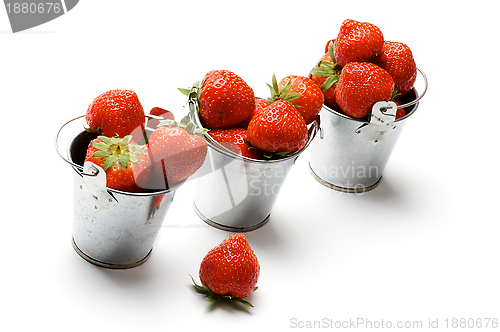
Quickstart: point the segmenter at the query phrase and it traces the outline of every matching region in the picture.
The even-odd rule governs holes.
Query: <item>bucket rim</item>
[[[55,148],[59,156],[72,167],[74,171],[78,173],[81,176],[87,175],[88,176],[95,176],[95,174],[83,174],[83,166],[76,163],[64,156],[60,149],[59,140],[61,133],[66,126],[85,117],[85,114],[72,119],[63,124],[59,129],[56,134],[54,140]],[[107,191],[118,194],[132,196],[156,196],[166,194],[173,192],[180,187],[183,183],[187,181],[187,179],[175,185],[174,187],[162,190],[142,192],[130,192],[122,191],[110,188],[106,188]],[[84,132],[84,130],[74,135],[71,141],[72,142],[76,137]]]
[[[421,69],[417,68],[417,72],[420,73],[424,80],[424,89],[420,95],[415,87],[412,88],[409,93],[415,93],[415,99],[407,103],[397,106],[398,109],[413,106],[410,112],[404,116],[394,121],[395,122],[403,121],[409,117],[415,112],[418,107],[420,100],[423,98],[427,91],[428,86],[428,82],[427,77]],[[323,108],[332,113],[336,115],[356,122],[363,123],[368,123],[367,119],[357,119],[349,116],[343,113],[331,108],[326,105],[323,105]]]
[[[306,150],[316,135],[320,128],[318,119],[315,119],[308,127],[308,139],[305,146],[300,150],[293,153],[282,158],[276,159],[255,159],[240,155],[230,150],[218,142],[210,136],[210,132],[203,134],[209,146],[220,153],[232,158],[242,160],[249,163],[266,164],[277,163],[284,162],[297,157],[304,151]],[[188,104],[189,104],[190,113],[191,120],[198,126],[202,127],[201,121],[199,117],[198,106],[197,100],[193,99],[193,90],[198,88],[193,87],[189,96]]]

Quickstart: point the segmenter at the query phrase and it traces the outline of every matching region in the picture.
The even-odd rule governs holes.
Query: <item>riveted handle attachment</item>
[[[103,168],[87,160],[84,164],[82,176],[82,180],[80,183],[79,188],[82,192],[84,197],[92,208],[97,211],[106,209],[115,206],[118,202],[116,198],[106,189],[106,174]]]
[[[368,141],[375,145],[384,139],[397,127],[395,121],[397,109],[397,105],[392,101],[379,101],[372,108],[372,114],[371,112],[370,122],[359,127],[355,132]]]

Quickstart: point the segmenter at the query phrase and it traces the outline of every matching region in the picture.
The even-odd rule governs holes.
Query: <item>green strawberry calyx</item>
[[[288,153],[290,152],[270,152],[261,150],[253,146],[249,141],[245,139],[244,142],[248,147],[250,149],[260,151],[263,157],[268,160],[275,159],[281,159],[293,154],[297,152]]]
[[[139,162],[136,156],[137,153],[142,154],[146,154],[142,149],[144,145],[129,144],[132,138],[132,135],[128,135],[123,138],[115,137],[97,136],[103,142],[91,142],[92,146],[98,150],[93,153],[92,157],[101,157],[105,158],[105,162],[104,169],[105,171],[115,163],[117,162],[127,169],[130,163]]]
[[[192,278],[193,285],[197,293],[205,295],[207,300],[213,303],[218,301],[221,298],[229,300],[235,300],[241,303],[250,307],[254,307],[251,303],[247,301],[242,298],[235,297],[230,295],[224,295],[218,294],[207,288],[208,287],[198,285],[194,280],[194,279],[190,274],[191,280]],[[253,291],[256,291],[259,287],[255,287]]]
[[[196,81],[192,86],[191,88],[178,88],[179,91],[183,94],[189,97],[191,98],[189,99],[194,99],[198,100],[200,98],[201,92],[201,85],[202,85],[201,81]]]
[[[210,129],[203,128],[196,125],[195,123],[191,122],[189,115],[186,115],[186,116],[182,118],[180,122],[178,122],[174,120],[169,119],[161,121],[158,125],[158,127],[166,126],[167,127],[178,127],[183,129],[191,135],[195,135],[202,136],[206,134],[209,130]]]
[[[328,48],[328,51],[330,58],[333,62],[333,63],[326,61],[322,60],[318,63],[317,67],[312,70],[311,74],[318,77],[327,77],[327,78],[321,87],[321,91],[327,90],[333,86],[333,84],[337,83],[339,79],[342,68],[336,61],[334,54],[334,43],[330,41]]]
[[[278,86],[277,80],[275,74],[273,74],[272,79],[272,84],[267,84],[270,90],[271,96],[268,100],[269,104],[271,104],[278,100],[283,100],[291,103],[294,107],[298,108],[303,107],[295,103],[294,101],[302,96],[302,94],[293,92],[289,92],[291,84],[291,80],[290,79],[284,87],[280,90]]]

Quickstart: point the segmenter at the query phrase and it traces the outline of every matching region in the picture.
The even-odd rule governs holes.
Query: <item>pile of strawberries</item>
[[[88,107],[85,118],[88,126],[87,131],[98,136],[89,143],[84,160],[92,162],[106,170],[107,188],[130,192],[145,192],[166,189],[180,183],[196,172],[203,163],[207,152],[207,147],[204,135],[209,130],[197,127],[186,116],[180,122],[176,122],[172,113],[158,107],[152,108],[150,115],[161,116],[163,120],[147,119],[142,106],[135,92],[128,90],[110,90],[96,97]],[[235,233],[208,252],[200,265],[199,275],[202,285],[195,285],[196,291],[205,295],[209,301],[214,302],[220,299],[235,300],[249,306],[254,306],[244,298],[257,289],[256,285],[260,272],[260,266],[256,256],[244,235]],[[135,142],[145,142],[142,146]],[[150,127],[155,127],[152,133]]]
[[[255,97],[253,90],[241,77],[228,70],[212,70],[205,75],[202,81],[195,85],[197,92],[196,98],[198,102],[200,119],[204,127],[210,130],[208,134],[214,139],[236,153],[254,159],[262,159],[281,158],[299,151],[305,147],[309,137],[307,125],[314,121],[322,107],[324,98],[319,87],[310,79],[304,76],[291,75],[281,79],[279,83],[274,75],[270,86],[271,97],[267,99]],[[187,95],[191,94],[191,89],[179,89]]]
[[[236,153],[252,159],[267,159],[280,158],[297,152],[305,147],[309,137],[308,125],[318,119],[323,104],[358,120],[368,117],[375,102],[392,100],[401,105],[400,99],[411,91],[416,80],[417,70],[411,50],[404,43],[385,41],[381,29],[370,23],[345,19],[336,38],[327,42],[325,52],[308,77],[291,75],[278,81],[273,74],[269,99],[255,97],[253,90],[241,77],[227,70],[211,70],[191,89],[179,89],[192,99],[194,91],[203,128],[198,128],[186,116],[178,123],[171,112],[155,107],[149,114],[163,117],[163,121],[152,119],[147,120],[142,106],[135,92],[128,90],[110,90],[96,97],[88,108],[85,117],[89,131],[97,135],[88,146],[85,161],[90,161],[105,169],[108,188],[132,192],[140,192],[170,188],[184,181],[202,166],[207,152],[206,134]],[[199,275],[202,285],[195,285],[196,291],[205,295],[213,302],[221,298],[234,299],[251,306],[244,298],[255,290],[260,271],[260,265],[245,236],[236,233],[208,252],[200,266]],[[398,109],[396,119],[405,116],[404,109]],[[147,128],[155,128],[150,134]]]
[[[172,113],[157,107],[153,108],[149,114],[163,117],[161,123],[156,119],[147,120],[142,106],[135,92],[128,90],[110,90],[96,97],[88,107],[85,118],[88,126],[87,131],[99,135],[90,142],[86,154],[85,162],[89,161],[103,168],[106,173],[107,187],[113,189],[129,192],[147,192],[171,188],[185,180],[199,169],[204,162],[207,151],[206,142],[203,135],[206,131],[197,127],[186,117],[179,122],[175,121]],[[154,131],[148,134],[147,128],[154,126]],[[136,142],[145,142],[141,146]]]
[[[342,23],[336,38],[327,42],[324,54],[311,72],[309,76],[314,82],[320,86],[325,98],[325,105],[354,118],[366,118],[375,102],[393,100],[396,104],[401,105],[400,99],[413,89],[417,74],[417,69],[410,47],[400,42],[385,41],[381,30],[376,26],[367,22],[360,22],[348,19]],[[405,115],[404,109],[398,109],[396,119]]]

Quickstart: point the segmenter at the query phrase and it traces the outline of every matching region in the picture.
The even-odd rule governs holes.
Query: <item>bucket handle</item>
[[[73,170],[79,175],[83,177],[94,177],[97,173],[94,171],[85,171],[83,166],[72,161],[69,155],[69,151],[66,150],[70,145],[64,146],[75,137],[75,135],[83,130],[81,121],[86,115],[82,115],[68,121],[60,127],[55,136],[54,143],[57,154],[67,163],[72,166]],[[179,187],[184,183],[184,181],[171,188],[160,190],[141,192],[128,192],[107,188],[107,192],[116,200],[113,195],[114,194],[137,196],[156,196],[174,192]],[[146,114],[146,119],[153,119],[162,120],[163,116],[157,116],[149,114]],[[154,130],[146,126],[146,130],[152,131]],[[102,173],[106,174],[103,169]]]
[[[202,127],[201,121],[199,117],[199,106],[197,98],[198,91],[198,87],[193,86],[190,91],[188,100],[190,120],[198,126]],[[234,158],[238,158],[247,161],[255,161],[255,159],[249,158],[238,154],[224,146],[214,139],[208,133],[203,136],[219,151],[224,154],[229,155]],[[291,154],[286,156],[284,159],[288,159],[293,158],[293,157],[297,158],[299,154],[307,148],[314,138],[316,134],[320,131],[320,126],[317,119],[313,121],[308,129],[308,134],[309,138],[304,148]],[[278,162],[284,160],[282,159],[278,159],[274,160],[266,160],[266,162]]]
[[[420,73],[424,80],[424,89],[416,99],[412,101],[405,104],[399,105],[397,108],[399,109],[404,108],[415,105],[416,104],[421,100],[426,93],[427,91],[428,86],[428,82],[427,77],[423,71],[418,68],[417,67],[417,71]]]
[[[68,121],[61,126],[57,132],[55,138],[54,142],[56,150],[59,156],[77,170],[81,172],[83,171],[83,167],[73,162],[64,156],[60,149],[59,142],[61,133],[66,126],[76,121],[85,117],[85,115],[84,115],[77,117]]]
[[[416,99],[408,103],[397,106],[394,101],[380,101],[374,104],[371,111],[369,123],[366,123],[357,128],[355,132],[363,138],[375,145],[390,135],[397,127],[395,122],[397,109],[405,108],[416,104],[420,101],[427,91],[428,83],[427,78],[424,72],[417,68],[424,80],[424,89],[420,95],[417,95]]]
[[[116,205],[118,201],[106,187],[106,173],[101,167],[87,160],[83,165],[82,180],[79,185],[79,189],[81,190],[84,197],[92,208],[96,211],[107,209]]]

